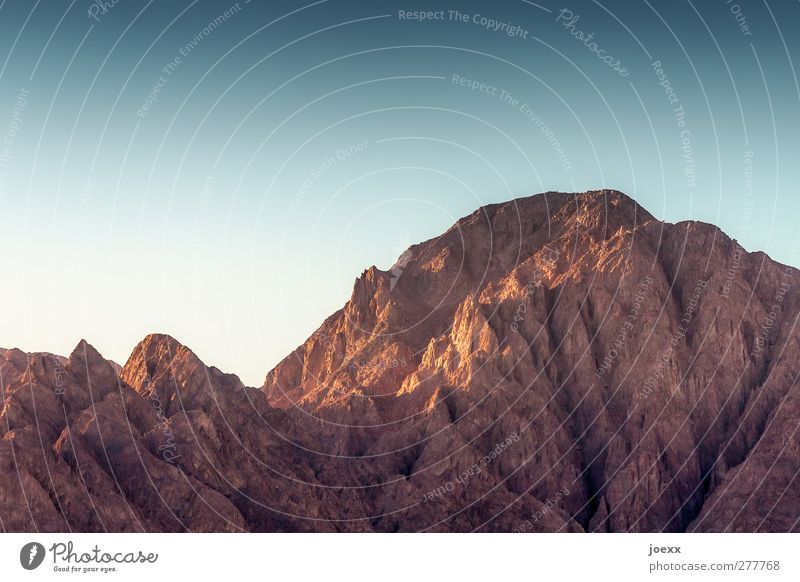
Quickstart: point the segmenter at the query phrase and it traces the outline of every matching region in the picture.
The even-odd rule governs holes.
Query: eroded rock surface
[[[3,407],[0,417],[0,521],[6,531],[767,531],[800,531],[800,425],[798,301],[799,272],[741,248],[717,228],[700,222],[661,223],[626,195],[608,190],[578,194],[550,193],[481,208],[437,238],[409,248],[388,272],[371,267],[356,280],[350,300],[268,375],[262,389],[247,388],[234,376],[209,367],[170,336],[150,335],[135,350],[121,372],[83,341],[69,358],[0,350]]]

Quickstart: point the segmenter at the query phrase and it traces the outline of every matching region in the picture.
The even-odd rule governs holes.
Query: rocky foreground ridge
[[[748,253],[714,226],[697,222],[661,223],[623,193],[606,190],[580,194],[548,193],[481,208],[437,238],[409,248],[389,271],[370,268],[356,280],[350,300],[268,375],[262,389],[245,387],[238,378],[202,363],[193,352],[167,335],[151,335],[138,345],[121,371],[83,340],[68,358],[0,349],[0,528],[10,531],[800,531],[800,409],[799,272],[758,253]]]

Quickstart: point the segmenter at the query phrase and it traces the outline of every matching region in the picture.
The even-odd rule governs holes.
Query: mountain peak
[[[388,272],[370,266],[356,279],[351,299],[269,374],[261,391],[245,388],[237,378],[205,365],[192,351],[164,333],[148,335],[136,348],[118,378],[95,349],[82,340],[64,367],[57,358],[13,351],[0,352],[4,400],[0,415],[0,457],[10,469],[0,473],[0,486],[9,501],[0,508],[7,530],[79,530],[420,531],[792,531],[798,527],[800,449],[785,446],[796,432],[800,398],[794,388],[800,344],[794,324],[800,315],[800,298],[788,292],[800,286],[800,274],[758,253],[748,254],[713,226],[695,222],[660,224],[631,198],[611,189],[575,194],[553,192],[480,208],[438,238],[411,246]],[[765,516],[762,499],[774,500]]]
[[[66,368],[79,378],[83,379],[87,379],[93,376],[97,378],[101,378],[108,384],[114,385],[117,379],[118,371],[111,362],[107,360],[90,344],[83,338],[77,345],[69,357],[66,362]]]
[[[517,198],[504,202],[485,205],[457,221],[448,232],[461,229],[487,219],[491,221],[500,215],[516,216],[521,223],[529,225],[545,225],[563,221],[570,218],[580,218],[583,222],[601,225],[606,221],[617,225],[623,223],[632,228],[656,219],[634,199],[621,191],[610,189],[602,189],[576,193],[552,191]]]
[[[120,373],[120,377],[138,391],[148,391],[155,379],[164,377],[171,378],[178,370],[187,371],[192,373],[205,367],[196,355],[170,335],[158,333],[154,333],[147,336],[137,345]]]
[[[285,394],[302,394],[299,384],[305,383],[309,391],[326,390],[335,377],[346,385],[345,375],[353,377],[352,362],[378,357],[389,358],[408,349],[418,355],[428,350],[430,339],[445,334],[458,318],[458,309],[482,296],[489,304],[501,298],[523,297],[529,285],[554,285],[568,277],[580,276],[583,261],[590,269],[600,265],[610,269],[624,262],[624,250],[619,240],[608,242],[621,233],[632,232],[656,219],[630,197],[619,191],[605,189],[580,193],[548,192],[485,206],[460,219],[443,235],[409,247],[388,272],[373,266],[365,270],[355,281],[350,299],[341,312],[326,321],[318,334],[267,377],[265,388],[268,395],[274,394],[276,403],[289,404]],[[402,381],[377,373],[383,383],[380,392],[390,391],[386,382],[392,381],[400,392]],[[296,358],[306,359],[312,367],[301,374]],[[362,381],[372,385],[379,381],[362,375]],[[363,391],[364,385],[356,382],[352,390]],[[576,252],[587,254],[577,261]],[[321,334],[327,341],[318,341]],[[420,363],[408,361],[409,366]]]
[[[518,487],[544,500],[550,497],[558,483],[570,482],[577,499],[597,499],[597,511],[584,501],[565,511],[585,530],[617,531],[634,527],[681,532],[699,515],[700,493],[691,511],[675,512],[669,501],[702,490],[704,479],[717,463],[718,480],[745,459],[763,429],[767,406],[759,420],[741,414],[758,394],[776,360],[776,337],[789,338],[785,329],[800,311],[799,301],[785,302],[768,341],[759,336],[768,306],[773,304],[784,268],[759,255],[744,253],[716,228],[695,223],[662,224],[632,198],[617,190],[603,189],[580,193],[548,192],[479,208],[440,236],[410,247],[388,273],[370,267],[355,283],[351,299],[343,309],[327,319],[313,337],[269,373],[263,389],[271,403],[301,417],[310,414],[321,421],[310,429],[320,444],[336,442],[336,454],[383,456],[403,444],[435,439],[437,452],[409,462],[415,467],[441,458],[490,430],[498,441],[523,430],[529,449],[519,457]],[[655,496],[638,477],[654,472],[645,459],[662,459]],[[774,382],[771,402],[779,402],[789,386]],[[691,413],[693,432],[665,419],[683,419]],[[730,434],[737,426],[750,435],[743,440]],[[785,276],[800,285],[800,274],[790,269]],[[538,469],[524,465],[535,450]],[[727,420],[724,427],[713,425],[721,410]],[[658,443],[671,442],[668,459]],[[529,484],[550,481],[537,493]],[[583,465],[585,459],[598,459],[599,467]],[[792,375],[785,360],[779,374]],[[429,436],[447,428],[447,438]],[[640,451],[632,461],[628,451],[638,447]],[[720,518],[709,509],[709,524]],[[346,445],[338,435],[347,427]],[[577,481],[568,475],[588,475]]]

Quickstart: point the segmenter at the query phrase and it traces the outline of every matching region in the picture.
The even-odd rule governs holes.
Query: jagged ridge
[[[188,349],[166,335],[148,336],[119,373],[84,341],[67,360],[10,350],[0,352],[0,382],[3,388],[0,515],[5,530],[292,531],[723,531],[797,531],[800,517],[797,370],[798,271],[773,262],[763,253],[747,253],[714,226],[696,222],[663,224],[623,193],[605,190],[581,194],[549,193],[480,208],[437,238],[411,247],[388,272],[370,267],[356,280],[350,300],[268,375],[262,390],[244,387],[236,377],[206,366]]]

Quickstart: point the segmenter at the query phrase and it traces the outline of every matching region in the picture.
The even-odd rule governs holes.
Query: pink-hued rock
[[[800,423],[798,301],[799,271],[742,249],[717,228],[700,222],[662,223],[623,193],[606,190],[580,194],[548,193],[481,208],[437,238],[411,247],[388,272],[371,267],[356,280],[350,300],[268,375],[262,389],[246,388],[237,377],[204,365],[196,355],[167,335],[148,335],[120,370],[82,341],[69,358],[0,350],[3,405],[0,422],[0,526],[13,531],[800,531]]]

